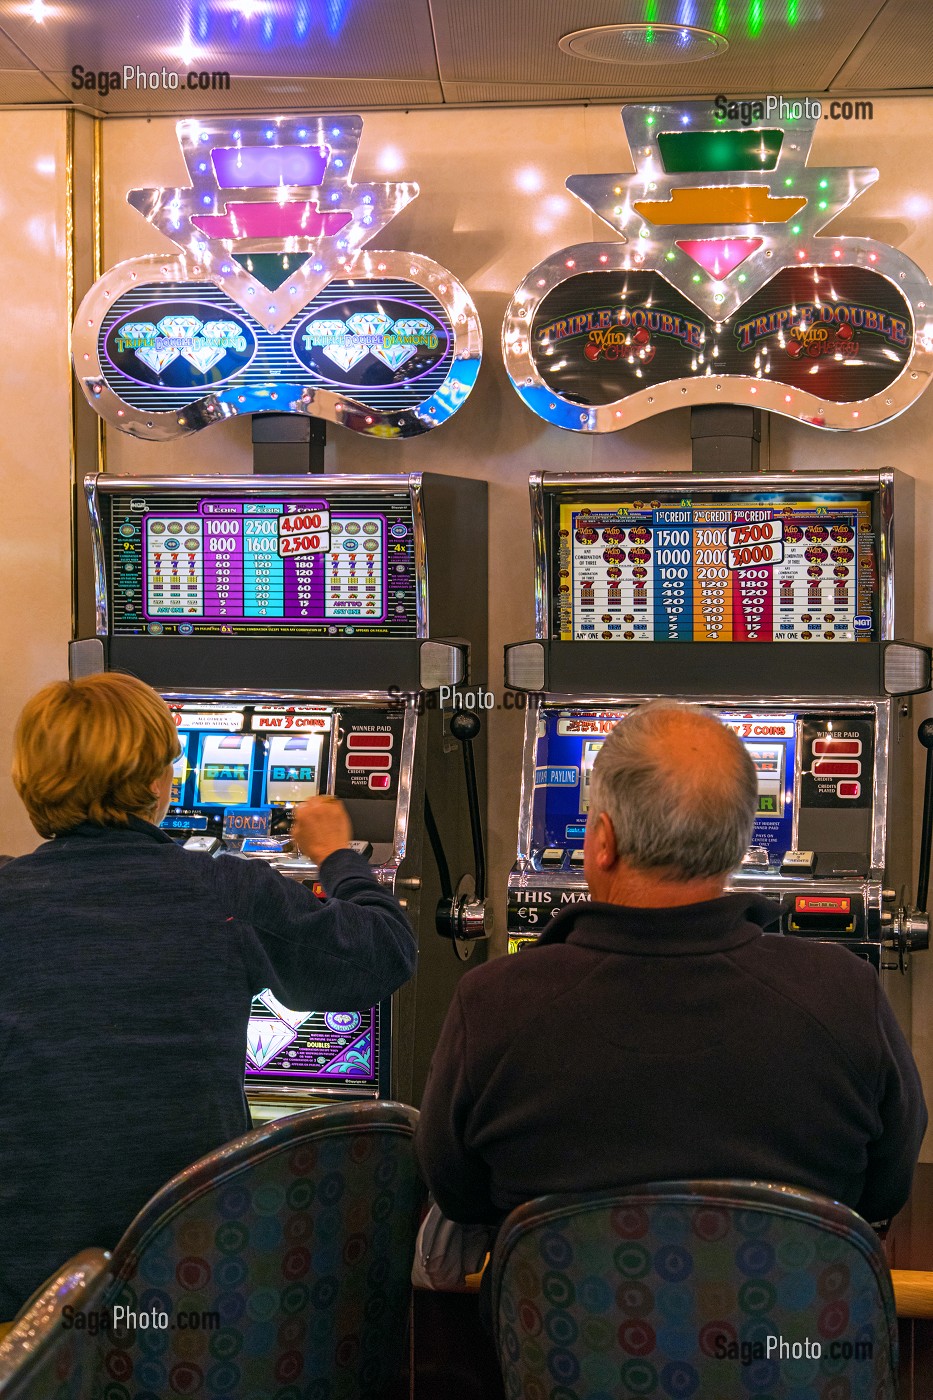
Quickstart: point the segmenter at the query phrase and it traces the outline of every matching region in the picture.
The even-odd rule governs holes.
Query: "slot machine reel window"
[[[291,808],[327,787],[327,766],[333,715],[326,707],[246,706],[241,710],[175,709],[182,754],[173,767],[172,803],[163,825],[166,830],[189,833],[208,832],[230,835],[228,817],[237,814],[245,819],[238,824],[239,835],[286,835]]]
[[[302,493],[294,499],[200,495],[169,489],[145,494],[118,493],[101,497],[108,553],[111,632],[120,635],[281,635],[416,636],[417,614],[413,514],[408,492]]]
[[[591,803],[592,771],[598,753],[613,728],[629,711],[596,711],[547,710],[538,736],[533,811],[533,846],[537,850],[582,847]],[[792,847],[793,789],[795,766],[796,723],[794,714],[741,714],[721,711],[719,718],[734,730],[744,744],[755,767],[758,784],[758,806],[751,845],[767,850],[770,863],[779,863],[784,853]]]
[[[835,492],[813,494],[804,499],[774,493],[726,500],[654,501],[561,501],[555,510],[553,634],[561,640],[645,641],[872,641],[878,636],[878,569],[871,499]]]

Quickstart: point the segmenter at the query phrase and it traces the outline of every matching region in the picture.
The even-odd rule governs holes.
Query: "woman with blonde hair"
[[[80,1247],[112,1247],[141,1206],[172,1174],[249,1127],[243,1084],[247,1024],[253,996],[267,986],[287,1006],[361,1011],[388,996],[413,974],[417,955],[413,933],[397,902],[375,880],[365,859],[347,848],[353,833],[341,802],[316,797],[297,809],[291,835],[302,852],[318,863],[327,903],[263,863],[186,852],[158,828],[169,806],[173,762],[180,750],[174,722],[162,698],[133,676],[111,673],[47,686],[26,703],[14,741],[13,781],[37,831],[49,841],[0,870],[0,1320],[9,1319],[42,1281]]]

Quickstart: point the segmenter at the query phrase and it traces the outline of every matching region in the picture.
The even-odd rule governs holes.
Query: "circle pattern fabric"
[[[896,1317],[886,1315],[873,1266],[855,1240],[787,1214],[749,1209],[732,1212],[708,1203],[664,1202],[577,1209],[528,1227],[511,1243],[499,1296],[499,1348],[508,1400],[713,1400],[893,1400],[892,1370],[896,1369]]]

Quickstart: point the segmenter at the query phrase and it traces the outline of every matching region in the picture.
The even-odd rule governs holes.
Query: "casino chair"
[[[515,1210],[502,1225],[492,1262],[492,1296],[498,1352],[507,1400],[749,1400],[750,1394],[774,1400],[896,1400],[897,1327],[890,1275],[878,1236],[855,1212],[831,1200],[794,1187],[743,1181],[678,1181],[580,1196],[543,1196]],[[769,1336],[788,1345],[786,1353],[768,1349]]]
[[[411,1293],[410,1276],[424,1195],[411,1146],[418,1112],[398,1103],[380,1101],[313,1108],[259,1128],[204,1157],[172,1179],[141,1211],[113,1252],[111,1285],[103,1304],[143,1313],[168,1313],[169,1329],[137,1326],[130,1335],[111,1334],[102,1349],[93,1400],[152,1400],[155,1396],[196,1395],[201,1400],[251,1396],[351,1400],[381,1396],[397,1381],[405,1356]]]
[[[75,1256],[44,1284],[23,1308],[0,1344],[0,1397],[4,1400],[88,1400],[95,1371],[97,1343],[94,1330],[63,1327],[63,1310],[67,1307],[86,1316],[96,1312],[109,1278],[107,1266],[109,1256],[99,1250],[87,1250]]]

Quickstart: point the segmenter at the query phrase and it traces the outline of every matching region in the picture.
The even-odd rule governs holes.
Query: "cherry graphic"
[[[645,327],[639,327],[634,333],[632,338],[633,344],[643,346],[648,344],[650,340],[650,335],[648,331]]]
[[[852,327],[846,323],[841,323],[836,330],[836,339],[844,341],[850,340],[853,335]]]
[[[598,344],[588,343],[584,348],[584,354],[588,360],[594,361],[598,359],[601,353],[601,348]]]
[[[787,353],[793,358],[797,358],[803,352],[803,346],[801,342],[793,339],[787,342],[785,348]]]

